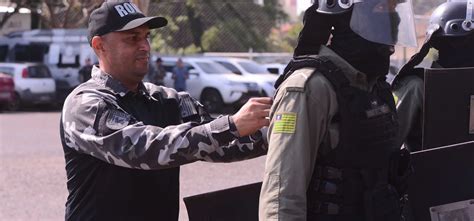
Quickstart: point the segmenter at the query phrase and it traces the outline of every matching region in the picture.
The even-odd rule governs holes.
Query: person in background
[[[92,68],[93,66],[90,58],[87,58],[86,57],[84,66],[80,68],[79,73],[79,82],[82,83],[87,81],[91,78],[91,74]]]
[[[162,63],[162,59],[161,58],[157,58],[155,62],[156,65],[155,70],[155,75],[153,76],[152,83],[163,86],[164,84],[164,79],[166,75],[166,71]]]
[[[187,89],[186,85],[186,81],[189,77],[189,73],[183,62],[181,58],[179,58],[176,63],[176,65],[173,69],[172,74],[172,78],[174,81],[174,86],[175,90],[180,91],[186,91]]]
[[[68,195],[66,205],[65,220],[104,220],[141,221],[156,220],[177,221],[179,212],[179,166],[197,161],[220,162],[228,162],[252,158],[265,154],[267,144],[259,129],[269,124],[267,117],[271,103],[271,98],[252,98],[233,116],[226,115],[215,119],[211,118],[198,102],[185,92],[178,93],[174,89],[155,85],[142,80],[148,72],[150,52],[149,38],[150,30],[167,26],[167,20],[162,17],[145,17],[134,3],[127,1],[106,1],[90,14],[88,30],[88,40],[99,60],[99,66],[93,66],[91,80],[81,84],[71,92],[64,103],[60,125],[60,132],[66,165]]]

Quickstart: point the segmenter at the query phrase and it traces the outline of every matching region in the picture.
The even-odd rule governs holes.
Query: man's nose
[[[150,45],[149,39],[147,38],[143,39],[145,40],[140,41],[140,50],[146,51],[149,52],[151,48]]]

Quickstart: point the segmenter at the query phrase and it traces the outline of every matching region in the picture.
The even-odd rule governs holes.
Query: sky
[[[312,0],[297,0],[297,10],[298,14],[299,14],[304,11],[312,4]]]

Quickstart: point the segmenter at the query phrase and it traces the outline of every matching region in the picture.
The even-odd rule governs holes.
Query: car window
[[[14,74],[14,68],[6,67],[0,67],[0,72],[7,74],[13,77],[14,76],[13,72]]]
[[[14,46],[13,51],[14,49],[14,55],[15,61],[20,62],[43,62],[44,60],[44,56],[48,51],[48,45],[44,44],[40,44],[20,45],[19,44]]]
[[[254,62],[242,61],[237,63],[246,71],[253,74],[268,74],[269,72],[266,68],[261,65],[258,64]]]
[[[163,66],[166,72],[172,72],[172,71],[174,67],[174,65],[170,64],[163,64]]]
[[[189,71],[193,69],[196,69],[190,64],[185,62],[183,63],[185,67],[188,71]]]
[[[196,65],[200,67],[203,71],[209,74],[214,74],[229,73],[230,71],[220,64],[213,62],[196,62]]]
[[[279,74],[279,69],[277,68],[267,68],[267,70],[271,73],[275,74]]]
[[[51,75],[48,68],[45,66],[31,66],[29,67],[28,68],[28,74],[30,78],[50,78],[51,76]]]
[[[220,61],[218,61],[216,62],[222,65],[226,68],[233,72],[233,73],[238,74],[243,74],[238,70],[239,69],[232,64],[227,62]]]
[[[8,50],[8,45],[0,45],[0,61],[6,61]]]
[[[172,62],[174,63],[163,63],[163,66],[166,72],[172,72],[175,66],[176,66],[176,62]],[[194,69],[189,63],[183,63],[185,67],[188,71]]]

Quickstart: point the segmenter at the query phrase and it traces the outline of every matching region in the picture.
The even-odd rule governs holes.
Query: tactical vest
[[[398,203],[399,199],[397,192],[390,183],[389,164],[393,156],[398,156],[398,152],[395,146],[395,140],[398,130],[398,124],[396,116],[395,106],[389,85],[383,81],[378,81],[370,93],[351,86],[349,81],[345,76],[342,71],[326,58],[322,57],[303,57],[292,61],[287,69],[290,74],[295,70],[305,67],[313,67],[327,78],[332,85],[336,93],[339,109],[332,122],[339,124],[339,143],[336,148],[332,149],[324,143],[319,149],[315,167],[307,193],[307,220],[354,221],[398,221],[400,216]]]
[[[69,147],[64,142],[63,127],[61,122],[61,134],[65,155],[69,194],[66,204],[66,220],[178,220],[179,208],[179,167],[159,170],[140,170],[121,167],[104,162],[87,154],[80,153]],[[133,121],[141,121],[145,124],[163,127],[179,124],[181,120],[179,114],[178,103],[176,99],[165,99],[157,92],[154,96],[158,101],[144,97],[139,99],[132,98],[130,93],[123,97],[114,94],[120,106],[134,117]],[[98,127],[103,127],[106,123],[99,121]]]

